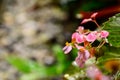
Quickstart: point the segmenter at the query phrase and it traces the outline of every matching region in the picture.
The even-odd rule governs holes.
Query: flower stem
[[[101,42],[97,48],[101,48],[105,43],[106,42],[105,39],[102,43]]]
[[[100,28],[100,25],[95,21],[97,20],[93,20],[93,22],[98,26],[96,27]]]

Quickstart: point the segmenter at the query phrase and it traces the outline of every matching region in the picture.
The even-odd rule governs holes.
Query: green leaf
[[[57,64],[55,66],[56,74],[60,74],[64,72],[69,66],[71,63],[71,61],[68,61],[66,56],[63,51],[61,46],[59,45],[54,45],[52,48],[53,51],[55,55],[57,60]]]
[[[30,74],[25,74],[21,75],[20,80],[35,80],[39,79],[39,75],[35,73],[28,73]]]
[[[104,62],[108,61],[106,60],[116,59],[120,60],[120,47],[107,46],[105,50],[104,55],[97,59],[97,64],[99,64],[99,66],[103,66]],[[104,45],[104,47],[105,47],[105,46]]]
[[[7,61],[19,70],[24,73],[28,73],[31,72],[30,66],[29,66],[27,61],[14,56],[11,56],[7,58]]]
[[[120,13],[118,14],[117,14],[114,16],[110,18],[109,19],[108,21],[103,24],[103,29],[108,31],[110,33],[108,39],[109,43],[113,45],[112,46],[116,47],[120,47]]]
[[[26,74],[24,75],[26,76],[22,76],[22,80],[26,79],[30,80],[29,79],[31,80],[38,77],[39,76],[41,78],[56,76],[61,75],[68,67],[71,63],[69,62],[71,61],[67,61],[66,57],[62,50],[61,46],[57,45],[54,45],[52,48],[54,54],[57,60],[57,63],[53,65],[49,66],[46,66],[42,64],[40,64],[36,62],[26,59],[15,56],[11,56],[7,57],[7,61],[16,68],[20,71]],[[29,77],[29,75],[32,75],[33,73],[33,76]]]

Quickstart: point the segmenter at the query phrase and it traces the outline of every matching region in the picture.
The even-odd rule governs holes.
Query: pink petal
[[[84,41],[84,35],[80,34],[78,36],[77,34],[76,41],[78,43],[83,43]]]
[[[83,33],[84,27],[83,26],[79,26],[77,30],[75,30],[82,34]]]
[[[78,52],[78,55],[75,60],[78,66],[82,68],[83,67],[84,67],[85,62],[89,57],[90,55],[88,51],[86,49],[85,52]]]
[[[82,24],[86,23],[90,21],[92,21],[92,19],[90,18],[88,19],[82,19],[84,20],[80,23]]]
[[[82,68],[83,67],[84,67],[85,62],[82,60],[83,56],[84,55],[78,52],[78,55],[75,60],[78,66]]]
[[[66,50],[68,46],[65,46],[62,50],[64,50],[62,51]]]
[[[97,14],[98,16],[98,12],[96,12],[92,14],[91,17],[91,18],[95,18],[96,16]]]
[[[105,38],[108,37],[109,34],[110,33],[104,30],[102,31],[101,32],[101,38]]]
[[[72,35],[72,39],[76,39],[76,38],[79,34],[80,33],[74,32]]]
[[[93,79],[95,79],[98,74],[101,74],[100,70],[95,66],[93,65],[91,66],[89,66],[86,71],[87,76]]]
[[[86,40],[89,42],[94,42],[97,38],[97,36],[95,32],[93,32],[89,33],[86,37]]]
[[[85,57],[87,60],[90,56],[90,54],[88,50],[85,50]]]
[[[67,46],[67,48],[64,53],[67,54],[72,50],[72,46]]]

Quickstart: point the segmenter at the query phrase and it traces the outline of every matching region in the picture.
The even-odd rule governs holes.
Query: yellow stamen
[[[67,47],[69,44],[68,42],[65,43]]]

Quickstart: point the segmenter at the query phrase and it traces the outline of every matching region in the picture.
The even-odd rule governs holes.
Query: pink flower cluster
[[[73,33],[71,37],[71,42],[69,43],[67,42],[65,47],[63,49],[64,53],[67,54],[73,49],[71,48],[77,48],[78,50],[78,55],[75,60],[79,67],[84,67],[85,61],[91,57],[94,52],[90,51],[91,50],[93,49],[91,44],[95,41],[97,40],[103,42],[101,41],[106,41],[107,38],[109,34],[109,32],[104,30],[99,29],[95,31],[85,30],[83,26],[79,26],[77,30],[75,30],[77,31]],[[95,18],[98,13],[94,13],[89,19],[85,19],[81,22],[84,23],[85,23],[92,20],[92,21],[96,23],[95,20]],[[84,46],[79,46],[82,44]],[[101,46],[104,44],[100,45]]]
[[[99,29],[95,30],[96,31],[85,30],[83,26],[79,26],[77,30],[75,30],[77,31],[73,33],[71,37],[71,41],[70,43],[66,42],[66,46],[63,49],[64,53],[67,54],[74,48],[76,48],[78,50],[77,54],[78,54],[75,60],[75,61],[79,67],[83,68],[86,61],[87,60],[92,57],[95,56],[96,50],[96,49],[100,49],[107,41],[107,38],[109,34],[109,32],[105,30],[102,30],[98,24],[97,23],[95,19],[95,18],[98,13],[94,13],[94,15],[93,13],[89,19],[85,19],[80,23],[82,24],[86,23],[90,21],[94,22]],[[102,74],[102,72],[95,66],[91,66],[87,67],[87,71],[86,69],[87,76],[93,80],[110,80],[110,78]],[[96,47],[92,46],[93,42],[96,41],[97,40],[101,43]]]
[[[107,38],[109,34],[110,33],[104,30],[98,31],[89,31],[84,33],[84,27],[80,26],[81,27],[78,27],[77,31],[72,34],[72,41],[76,42],[77,44],[82,43],[86,41],[90,42],[94,42],[95,40],[99,40],[103,38]]]
[[[66,45],[63,49],[65,54],[69,53],[72,49],[74,47],[76,47],[78,50],[78,55],[75,60],[78,65],[78,66],[83,67],[84,64],[86,60],[90,57],[90,53],[89,52],[84,46],[82,47],[78,47],[78,45],[82,44],[80,43],[90,42],[94,42],[96,40],[104,39],[108,37],[109,34],[110,33],[104,30],[98,31],[91,31],[84,32],[85,30],[84,31],[84,27],[81,26],[77,28],[79,29],[75,30],[77,31],[72,34],[72,42],[70,43],[66,43]]]

